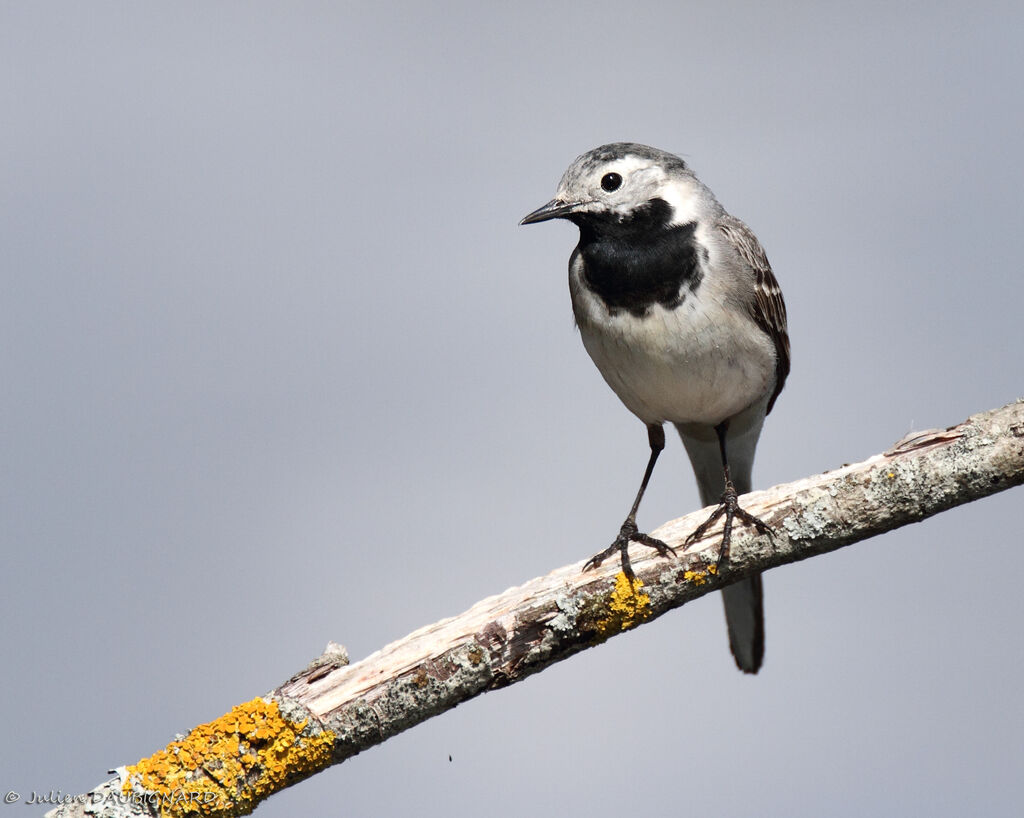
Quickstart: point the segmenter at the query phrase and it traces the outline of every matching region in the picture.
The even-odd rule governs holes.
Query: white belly
[[[716,293],[705,282],[698,294],[688,294],[683,304],[669,312],[656,303],[642,319],[621,310],[612,316],[600,300],[576,281],[570,280],[574,312],[585,347],[604,378],[626,406],[645,423],[699,423],[715,425],[747,408],[770,391],[774,378],[775,352],[771,342],[745,314],[724,310],[715,299]]]

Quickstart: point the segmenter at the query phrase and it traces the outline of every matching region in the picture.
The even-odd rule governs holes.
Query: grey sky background
[[[1019,3],[355,4],[351,3],[0,3],[1,105],[0,445],[2,790],[82,792],[187,730],[276,685],[337,639],[358,659],[412,630],[607,545],[625,515],[647,456],[645,431],[603,383],[573,330],[565,274],[576,231],[564,223],[519,229],[517,219],[549,198],[575,155],[609,140],[640,141],[682,154],[731,212],[749,222],[766,248],[789,304],[794,369],[763,434],[754,481],[762,488],[867,457],[914,429],[949,425],[1022,394],[1021,254],[1024,6]],[[767,649],[764,671],[750,679],[733,668],[718,596],[706,598],[511,688],[479,698],[270,800],[257,815],[620,815],[1011,815],[1024,796],[1021,490],[1015,490],[766,577]],[[672,437],[640,516],[646,529],[697,507],[696,489],[680,443]],[[0,807],[4,817],[43,812],[21,804]]]

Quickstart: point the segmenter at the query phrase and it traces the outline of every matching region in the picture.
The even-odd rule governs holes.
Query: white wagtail
[[[619,551],[623,570],[632,579],[627,547],[631,540],[654,548],[663,556],[674,552],[666,543],[638,531],[635,516],[665,440],[663,423],[670,422],[677,428],[695,471],[702,503],[719,503],[712,515],[687,538],[686,545],[703,536],[714,522],[725,517],[719,560],[727,559],[734,517],[770,534],[770,527],[738,506],[738,495],[751,491],[752,462],[763,422],[783,387],[791,365],[783,296],[762,248],[749,227],[725,211],[714,196],[679,157],[641,144],[617,143],[601,146],[577,158],[564,173],[555,198],[521,220],[522,225],[563,217],[578,226],[581,238],[569,261],[569,285],[574,314],[586,350],[617,397],[647,426],[651,454],[635,501],[613,544],[587,561],[586,570]],[[741,671],[756,674],[764,655],[764,627],[761,577],[757,573],[723,590],[731,651]]]

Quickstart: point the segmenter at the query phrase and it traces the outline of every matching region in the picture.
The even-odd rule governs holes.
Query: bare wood
[[[249,812],[266,796],[484,692],[510,685],[552,664],[739,579],[743,575],[828,552],[1024,482],[1024,402],[975,415],[956,427],[911,434],[887,451],[856,464],[744,496],[743,506],[775,527],[776,537],[754,536],[745,528],[734,534],[729,563],[715,570],[719,529],[673,559],[664,559],[646,549],[631,555],[638,582],[631,586],[615,559],[596,570],[581,573],[581,561],[481,601],[461,615],[426,626],[351,666],[339,645],[266,696],[241,706],[135,766],[118,769],[119,777],[47,815],[86,815],[84,804],[103,802],[108,816],[157,814],[161,804],[168,814],[228,815]],[[698,510],[651,533],[677,547],[707,514]],[[197,807],[197,792],[209,802]]]

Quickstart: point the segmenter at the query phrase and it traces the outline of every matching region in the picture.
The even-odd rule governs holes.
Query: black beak
[[[578,202],[572,203],[568,203],[560,199],[555,198],[527,215],[520,221],[519,225],[524,225],[541,222],[557,218],[562,218],[566,217],[572,213],[582,204]]]

